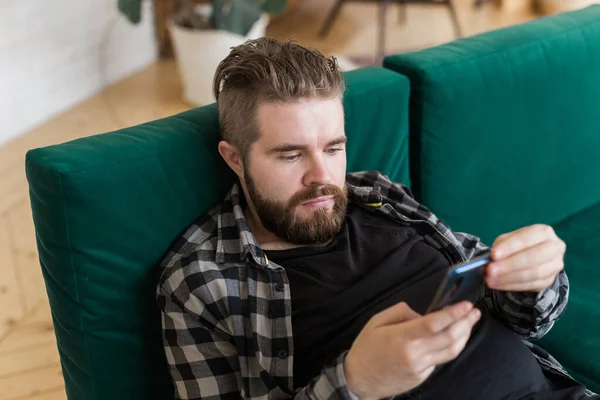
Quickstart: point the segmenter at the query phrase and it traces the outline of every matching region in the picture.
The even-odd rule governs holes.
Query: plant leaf
[[[262,10],[267,13],[275,15],[278,14],[282,13],[286,8],[287,4],[287,0],[262,0],[261,3]]]
[[[119,10],[130,22],[134,24],[138,24],[141,20],[141,16],[142,2],[144,0],[118,0],[117,6]]]
[[[212,0],[213,6],[213,20],[214,26],[218,29],[223,29],[245,37],[256,21],[260,20],[261,10],[259,0]]]

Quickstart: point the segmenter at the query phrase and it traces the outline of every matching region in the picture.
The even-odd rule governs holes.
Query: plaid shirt
[[[293,388],[293,359],[297,356],[294,352],[291,319],[291,299],[289,282],[284,268],[268,260],[249,228],[240,205],[240,190],[237,183],[222,203],[197,220],[173,245],[161,265],[162,270],[157,293],[157,301],[161,311],[165,352],[176,391],[176,397],[182,399],[277,399],[281,398],[312,399],[357,399],[346,387],[342,363],[347,352],[341,353],[333,364],[324,366],[321,373],[305,387]],[[408,187],[391,181],[385,176],[375,171],[347,174],[350,201],[374,208],[390,218],[421,225],[427,233],[425,237],[428,242],[451,257],[454,262],[465,261],[488,250],[477,237],[468,234],[453,232],[429,210],[414,200]],[[547,373],[571,378],[554,358],[527,340],[542,337],[562,314],[568,299],[569,286],[567,277],[563,270],[551,287],[537,294],[522,292],[503,292],[486,289],[482,296],[483,304],[494,311],[524,340]]]

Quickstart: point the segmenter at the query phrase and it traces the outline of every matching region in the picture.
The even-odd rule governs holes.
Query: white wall
[[[130,75],[151,63],[157,59],[151,1],[146,1],[141,24],[131,25],[117,10],[117,0],[0,0],[0,145],[14,137],[20,135],[96,93],[109,84]]]

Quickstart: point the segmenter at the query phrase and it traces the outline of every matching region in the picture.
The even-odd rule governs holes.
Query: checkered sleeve
[[[163,330],[163,343],[170,372],[175,388],[175,398],[188,400],[197,399],[240,399],[240,368],[236,349],[229,335],[215,326],[214,321],[205,308],[201,315],[190,311],[186,304],[192,303],[196,308],[200,306],[199,299],[183,299],[163,285],[158,295],[158,304],[161,311]]]
[[[551,286],[539,292],[518,292],[493,290],[486,286],[483,301],[488,309],[492,309],[520,336],[525,339],[539,339],[545,335],[562,315],[568,301],[569,289],[569,282],[567,276],[563,269],[559,274]],[[482,254],[490,250],[476,236],[461,232],[453,232],[454,236],[459,240],[464,252],[468,258]]]
[[[358,400],[358,397],[348,390],[345,378],[343,364],[348,351],[344,351],[333,363],[324,367],[320,375],[311,380],[306,386],[297,390],[294,397],[295,400]]]
[[[484,304],[490,309],[494,311],[520,336],[527,339],[538,339],[544,336],[563,313],[568,301],[569,289],[569,282],[566,274],[563,269],[559,274],[551,287],[537,293],[531,292],[509,292],[493,290],[486,287],[483,299]],[[349,182],[362,186],[372,186],[377,187],[383,197],[383,202],[389,202],[397,209],[407,214],[411,217],[418,215],[431,223],[462,252],[465,258],[469,259],[489,251],[489,247],[481,242],[479,238],[471,234],[453,231],[424,205],[417,202],[408,187],[402,184],[393,182],[386,176],[375,171],[368,171],[352,174]]]
[[[537,293],[533,292],[505,292],[486,288],[486,294],[485,301],[498,312],[517,334],[524,338],[533,340],[542,338],[562,315],[568,301],[569,289],[569,282],[565,272],[561,271],[551,286]]]

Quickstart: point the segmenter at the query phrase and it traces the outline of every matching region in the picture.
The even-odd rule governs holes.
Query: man
[[[218,67],[214,82],[223,139],[217,149],[239,179],[222,204],[198,219],[172,247],[163,264],[157,299],[162,315],[165,349],[178,399],[276,398],[319,399],[437,398],[450,399],[590,399],[594,395],[573,380],[550,355],[523,339],[541,338],[561,315],[568,299],[568,281],[562,266],[565,245],[549,226],[533,225],[499,236],[489,249],[474,236],[452,231],[425,207],[416,202],[408,189],[375,171],[347,174],[343,106],[344,81],[335,59],[297,45],[263,38],[235,47]],[[490,251],[493,261],[487,270],[487,287],[477,304],[461,303],[423,315],[448,266]]]

